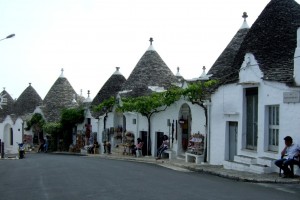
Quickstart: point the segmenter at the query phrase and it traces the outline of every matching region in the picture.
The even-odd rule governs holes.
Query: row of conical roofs
[[[121,73],[118,67],[111,77],[107,80],[93,100],[92,99],[91,105],[97,105],[106,99],[116,95],[119,91],[127,91],[128,95],[133,96],[138,96],[147,94],[149,91],[149,86],[162,87],[166,89],[168,88],[177,81],[176,76],[171,71],[159,55],[154,49],[152,44],[153,40],[151,37],[150,42],[150,46],[143,56],[141,58],[127,80]],[[7,92],[4,89],[2,93],[7,99],[7,105],[4,106],[4,109],[0,109],[0,120],[3,121],[6,116],[9,115],[23,116],[29,113],[33,113],[35,109],[39,106],[47,121],[52,122],[59,121],[60,113],[63,108],[67,108],[77,106],[79,102],[83,104],[84,100],[80,99],[80,95],[77,95],[75,91],[67,79],[63,74],[63,68],[60,77],[55,82],[50,89],[43,100],[41,98],[31,85],[31,83],[15,102]],[[97,113],[93,113],[94,117]]]
[[[297,41],[297,28],[300,27],[300,7],[298,3],[293,0],[271,0],[254,23],[250,29],[246,22],[247,14],[243,15],[244,21],[241,27],[210,69],[208,74],[213,79],[218,79],[220,84],[233,83],[238,82],[239,76],[239,71],[246,53],[253,53],[263,73],[263,79],[281,82],[289,84],[293,84],[293,69],[294,53]],[[92,105],[96,105],[121,91],[131,96],[138,96],[147,94],[151,92],[150,86],[168,88],[173,84],[177,82],[179,77],[182,79],[179,70],[175,76],[152,46],[153,39],[150,37],[150,46],[138,62],[127,80],[120,72],[118,67],[115,73],[108,79],[91,103]],[[60,109],[73,106],[80,100],[80,95],[73,96],[76,92],[62,73],[50,89],[43,101],[30,84],[15,102],[5,90],[0,94],[7,99],[7,105],[0,109],[0,122],[9,114],[23,115],[27,113],[32,113],[37,106],[43,105],[41,108],[47,121],[58,121],[60,114]]]

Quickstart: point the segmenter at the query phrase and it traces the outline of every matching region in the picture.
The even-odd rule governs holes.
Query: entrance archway
[[[187,105],[186,103],[182,105],[179,112],[178,122],[180,126],[178,128],[179,133],[178,144],[178,153],[184,153],[187,151],[189,139],[191,134],[191,125],[192,121],[191,110],[188,104]]]
[[[5,146],[4,145],[5,149],[4,151],[7,151],[11,149],[13,145],[13,130],[10,124],[6,124],[4,128],[3,139]]]

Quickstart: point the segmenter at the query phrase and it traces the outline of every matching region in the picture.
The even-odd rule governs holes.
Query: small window
[[[132,122],[132,124],[136,124],[136,119],[133,119]]]

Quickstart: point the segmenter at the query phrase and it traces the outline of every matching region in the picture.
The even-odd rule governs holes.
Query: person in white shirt
[[[300,146],[296,144],[293,143],[293,141],[292,137],[288,136],[287,135],[284,139],[286,147],[282,150],[281,155],[281,159],[279,159],[275,161],[275,165],[282,169],[284,173],[284,177],[287,178],[292,176],[293,174],[290,169],[289,166],[293,165],[297,162],[295,159],[295,157],[300,156]]]

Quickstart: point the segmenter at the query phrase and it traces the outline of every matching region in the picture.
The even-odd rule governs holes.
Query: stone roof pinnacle
[[[248,30],[249,26],[246,20],[248,17],[247,12],[243,12],[243,14],[242,18],[244,18],[244,20],[242,26],[241,25],[240,29],[244,29],[247,28]]]
[[[150,41],[150,45],[147,51],[155,51],[155,50],[152,44],[154,40],[153,39],[151,36],[149,40]]]

